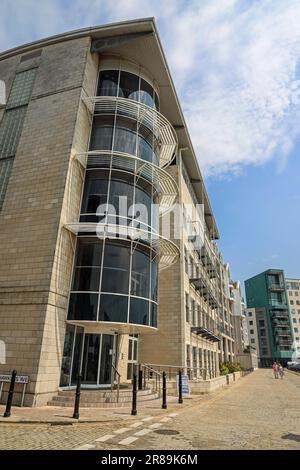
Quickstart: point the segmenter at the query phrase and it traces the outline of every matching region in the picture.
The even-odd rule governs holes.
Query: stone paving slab
[[[131,415],[131,407],[113,408],[80,408],[80,420],[72,419],[73,413],[73,408],[63,407],[55,407],[49,406],[34,408],[28,408],[12,407],[11,417],[5,419],[3,416],[5,409],[5,405],[0,405],[0,423],[16,423],[31,424],[64,423],[93,423],[109,421],[119,421],[128,419]],[[161,414],[161,399],[138,404],[138,413],[140,417]],[[174,397],[168,397],[168,407],[176,407],[178,398]]]

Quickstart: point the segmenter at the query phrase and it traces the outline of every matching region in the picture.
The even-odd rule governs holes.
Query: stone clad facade
[[[68,313],[68,308],[77,239],[76,234],[66,228],[67,224],[76,224],[79,217],[86,171],[76,156],[88,151],[93,119],[88,104],[83,98],[96,96],[99,68],[105,54],[112,54],[112,63],[120,61],[120,57],[129,59],[150,71],[161,90],[161,113],[175,126],[184,122],[167,68],[163,69],[164,58],[160,50],[154,23],[149,20],[76,32],[24,46],[0,55],[0,79],[5,81],[8,98],[16,76],[20,73],[34,68],[35,76],[0,215],[0,339],[6,343],[6,364],[1,364],[0,373],[10,373],[12,369],[31,377],[25,399],[25,406],[45,405],[59,389]],[[218,236],[213,216],[209,215],[205,223],[208,240],[214,251],[216,277],[210,280],[218,306],[212,308],[191,282],[190,264],[200,264],[183,226],[180,239],[171,238],[181,255],[176,264],[160,273],[158,288],[158,329],[151,332],[135,325],[121,328],[113,324],[111,331],[118,336],[118,348],[113,352],[123,383],[128,380],[129,335],[139,335],[138,358],[136,362],[161,365],[166,364],[197,369],[197,375],[201,376],[200,370],[207,369],[213,378],[219,374],[219,362],[226,359],[234,360],[233,346],[229,357],[225,358],[220,327],[223,323],[222,296],[226,296],[222,283],[222,259],[214,241]],[[183,123],[177,132],[178,147],[172,163],[166,171],[178,185],[177,201],[183,211],[185,205],[199,203],[210,207],[203,182],[199,190],[186,182],[201,175],[191,145],[186,155],[178,149],[189,143]],[[102,50],[94,52],[93,42],[113,36],[124,36],[126,40]],[[102,334],[109,331],[98,323],[96,333]],[[194,328],[204,327],[209,331],[205,336]],[[0,109],[0,122],[7,110],[3,105]],[[233,343],[233,331],[228,331],[228,342]],[[131,33],[139,33],[141,38],[131,39]],[[185,259],[185,249],[189,252],[188,268]],[[15,394],[20,401],[21,389]],[[192,167],[188,167],[187,161],[192,161]],[[198,309],[196,314],[190,302]]]

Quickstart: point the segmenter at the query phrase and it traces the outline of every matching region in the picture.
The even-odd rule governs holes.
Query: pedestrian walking
[[[280,378],[278,377],[279,369],[278,365],[276,361],[275,360],[272,366],[273,371],[274,375],[274,378],[276,379]]]
[[[278,370],[280,378],[283,379],[284,375],[284,371],[283,367],[279,362],[278,366]]]

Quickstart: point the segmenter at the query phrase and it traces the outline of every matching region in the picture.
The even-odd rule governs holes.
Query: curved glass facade
[[[159,98],[153,87],[144,79],[132,73],[121,70],[105,70],[100,72],[97,93],[98,96],[111,96],[125,98],[143,103],[159,111]]]
[[[90,146],[90,151],[101,150],[126,153],[154,164],[158,165],[159,161],[158,151],[159,149],[159,141],[150,128],[144,125],[138,125],[137,121],[125,115],[113,114],[106,113],[104,114],[95,114],[93,124]],[[116,110],[116,113],[121,111]]]
[[[154,327],[157,327],[157,282],[158,272],[155,252],[142,243],[106,239],[101,241],[96,237],[78,237],[77,244],[77,250],[69,306],[68,320],[101,321],[120,323],[129,323]]]
[[[131,173],[118,170],[98,169],[87,169],[81,209],[80,222],[98,222],[106,216],[107,223],[127,226],[129,224],[133,227],[144,230],[158,233],[159,228],[158,225],[159,218],[158,213],[158,207],[155,203],[158,196],[155,189],[149,182],[142,178],[136,179]]]
[[[134,242],[128,236],[122,237],[115,234],[108,238],[104,233],[78,236],[72,284],[69,303],[68,321],[106,322],[138,325],[157,327],[157,280],[158,276],[157,251],[152,246],[152,241],[159,230],[159,216],[157,203],[159,195],[158,190],[157,171],[148,171],[159,162],[159,141],[153,131],[153,121],[147,120],[147,125],[127,113],[125,105],[120,111],[117,101],[114,106],[95,108],[91,132],[89,152],[97,156],[96,161],[88,158],[83,192],[79,222],[83,224],[101,222],[101,227],[106,225],[127,227],[144,231],[145,236],[139,234]],[[103,96],[125,98],[145,104],[152,108],[158,109],[158,97],[152,86],[140,77],[131,73],[115,70],[106,70],[99,73],[98,96]],[[151,109],[150,115],[156,116]],[[147,172],[142,168],[147,167]]]

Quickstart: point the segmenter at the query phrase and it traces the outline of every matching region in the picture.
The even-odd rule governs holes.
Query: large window
[[[16,74],[15,79],[14,79],[6,107],[0,126],[0,210],[4,201],[6,191],[14,159],[19,143],[22,131],[28,104],[31,94],[36,74],[36,68]]]
[[[134,176],[126,172],[119,171],[97,170],[88,169],[86,173],[85,183],[80,220],[82,222],[94,222],[103,221],[106,214],[108,223],[126,226],[130,224],[136,228],[147,231],[158,231],[159,214],[155,206],[157,196],[154,187],[146,181],[140,178],[135,182]]]
[[[100,71],[97,96],[117,96],[141,102],[153,108],[159,109],[159,102],[158,97],[152,86],[144,79],[139,77],[136,75],[126,71],[110,70]]]
[[[157,323],[157,264],[155,258],[156,254],[144,245],[134,242],[108,240],[104,242],[95,237],[78,237],[77,250],[75,261],[72,288],[70,296],[68,318],[70,320],[99,321],[131,323],[156,327]]]
[[[102,113],[94,116],[93,124],[90,143],[90,151],[101,150],[113,150],[116,152],[120,152],[139,157],[141,159],[157,165],[158,164],[159,142],[151,129],[144,125],[138,125],[137,121],[131,119],[125,116],[118,115],[115,120],[114,115],[107,115]]]

